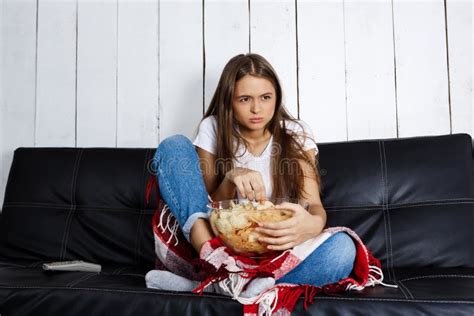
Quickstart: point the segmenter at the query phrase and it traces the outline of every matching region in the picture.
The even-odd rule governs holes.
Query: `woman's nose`
[[[251,107],[251,109],[250,109],[252,113],[258,113],[261,109],[260,101],[253,101]]]

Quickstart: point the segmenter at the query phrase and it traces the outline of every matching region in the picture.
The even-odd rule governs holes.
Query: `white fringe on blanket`
[[[244,305],[253,305],[258,304],[258,315],[289,315],[290,311],[280,306],[279,310],[275,312],[279,299],[279,293],[284,288],[301,286],[296,284],[280,283],[252,297],[243,297],[242,293],[245,286],[256,278],[245,278],[250,275],[244,269],[253,267],[242,262],[238,262],[231,256],[225,255],[225,246],[214,249],[206,244],[202,248],[210,248],[203,252],[207,252],[206,261],[218,269],[223,266],[229,273],[227,278],[212,285],[221,289],[220,293],[227,295]],[[160,212],[156,227],[161,233],[167,232],[167,237],[162,240],[155,234],[155,251],[162,262],[169,268],[175,267],[177,271],[169,270],[185,277],[191,273],[191,268],[186,266],[186,260],[175,255],[170,255],[169,249],[177,246],[182,247],[178,233],[180,229],[177,221],[166,205]],[[363,253],[369,263],[369,253],[357,234],[349,228],[343,227],[332,227],[324,230],[319,236],[308,240],[292,249],[286,250],[279,256],[273,259],[272,262],[277,260],[286,255],[282,264],[273,271],[274,278],[278,279],[293,269],[335,232],[343,231],[349,234],[355,241],[363,246]],[[368,265],[369,274],[365,283],[350,282],[341,290],[351,291],[359,291],[377,285],[396,288],[398,285],[387,284],[383,282],[384,277],[381,269],[374,265]],[[167,258],[175,258],[176,262],[168,263]]]

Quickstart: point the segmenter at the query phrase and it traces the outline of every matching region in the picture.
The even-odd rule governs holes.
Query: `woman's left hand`
[[[261,223],[257,229],[256,227],[256,231],[264,236],[259,237],[259,241],[268,244],[268,249],[273,250],[284,250],[289,249],[304,242],[305,241],[318,235],[323,230],[324,223],[320,216],[311,214],[300,205],[286,202],[276,206],[275,208],[289,210],[293,212],[293,216],[286,220],[279,222],[269,222]]]

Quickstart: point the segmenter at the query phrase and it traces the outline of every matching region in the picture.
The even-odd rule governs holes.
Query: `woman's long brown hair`
[[[303,199],[308,194],[317,192],[304,192],[304,174],[300,163],[307,163],[312,171],[307,177],[311,177],[317,181],[321,193],[321,183],[317,165],[318,156],[315,157],[316,165],[306,153],[301,142],[296,135],[289,134],[285,123],[291,121],[295,122],[303,128],[299,122],[289,114],[282,103],[282,89],[277,74],[269,62],[259,54],[241,54],[232,58],[225,66],[212,99],[203,119],[210,116],[215,115],[217,120],[217,140],[216,165],[217,175],[220,183],[227,172],[232,168],[238,147],[243,144],[247,147],[248,143],[239,132],[237,122],[233,116],[232,102],[234,94],[234,89],[236,82],[246,75],[267,79],[273,84],[276,92],[276,100],[275,111],[272,119],[265,127],[273,136],[272,156],[271,161],[273,198],[284,197],[298,199]]]

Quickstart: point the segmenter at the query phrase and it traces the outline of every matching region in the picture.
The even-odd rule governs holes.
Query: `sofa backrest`
[[[442,136],[420,137],[400,139],[357,141],[319,144],[320,153],[319,164],[323,188],[322,200],[328,214],[328,226],[345,225],[355,230],[385,267],[402,267],[453,266],[474,267],[474,234],[471,226],[474,222],[474,193],[472,139],[467,133]],[[151,220],[156,204],[153,194],[149,205],[145,205],[146,185],[151,175],[147,167],[156,149],[94,148],[17,148],[15,152],[8,180],[0,226],[0,255],[21,259],[36,260],[66,260],[81,259],[93,262],[152,267],[154,263],[154,251]]]
[[[2,220],[3,226],[0,231],[0,253],[10,257],[33,260],[70,260],[79,259],[100,263],[109,262],[125,265],[153,266],[154,256],[151,228],[151,218],[157,201],[153,199],[149,206],[145,205],[145,192],[149,174],[147,166],[153,155],[155,149],[77,148],[19,148],[15,151],[6,189]]]
[[[328,214],[328,222],[330,226],[347,225],[359,233],[377,258],[381,259],[383,266],[388,268],[399,267],[453,267],[457,266],[474,267],[474,231],[471,227],[474,223],[474,190],[472,140],[469,134],[454,134],[452,135],[347,142],[345,143],[320,144],[320,164],[323,186],[323,202]]]

